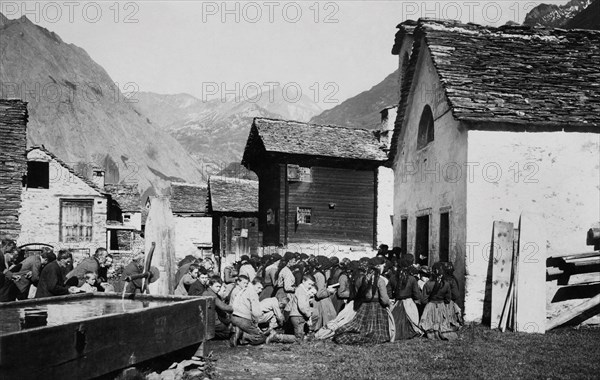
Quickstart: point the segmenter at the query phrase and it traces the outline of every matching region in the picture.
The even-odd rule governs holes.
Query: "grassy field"
[[[227,342],[210,342],[209,348],[215,361],[216,373],[212,377],[218,379],[430,379],[496,378],[523,379],[600,379],[600,329],[562,329],[549,332],[544,335],[492,331],[484,326],[467,326],[461,332],[460,340],[450,342],[439,342],[422,339],[367,346],[343,346],[327,341],[308,342],[302,345],[289,345],[275,344],[266,346],[229,348]]]

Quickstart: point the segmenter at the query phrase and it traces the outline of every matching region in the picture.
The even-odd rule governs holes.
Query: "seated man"
[[[192,284],[198,280],[200,267],[196,264],[191,264],[189,267],[188,272],[182,276],[174,292],[175,295],[182,295],[186,296],[189,295],[189,290]]]
[[[289,314],[291,323],[294,329],[294,335],[298,341],[303,341],[305,334],[305,327],[307,324],[310,328],[312,324],[312,318],[313,309],[311,306],[311,298],[316,294],[315,277],[310,274],[304,274],[302,282],[296,289],[289,304]]]
[[[199,265],[199,271],[198,280],[193,282],[190,286],[188,292],[188,296],[201,296],[208,288],[209,276],[207,270],[203,267]]]
[[[236,280],[236,284],[234,288],[233,288],[228,296],[228,302],[231,306],[232,305],[235,298],[241,291],[247,288],[250,282],[248,277],[244,275],[239,275]]]
[[[208,284],[209,288],[201,295],[215,298],[215,339],[229,339],[231,330],[230,327],[231,319],[230,315],[233,311],[233,307],[225,303],[218,294],[222,285],[222,281],[218,275],[210,277]]]
[[[235,298],[233,302],[233,308],[232,323],[235,327],[235,332],[232,336],[231,341],[231,345],[235,347],[239,341],[243,344],[259,345],[263,343],[275,342],[288,343],[295,343],[295,337],[291,335],[278,334],[273,330],[262,331],[258,326],[259,321],[264,321],[262,307],[259,300],[259,295],[263,289],[263,279],[257,276],[249,286],[240,292]]]

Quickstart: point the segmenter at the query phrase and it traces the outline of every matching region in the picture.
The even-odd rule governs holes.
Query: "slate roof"
[[[172,182],[171,187],[170,203],[171,203],[172,212],[177,213],[207,213],[207,199],[208,191],[206,185],[192,184],[188,183]]]
[[[119,184],[106,184],[104,187],[105,191],[111,195],[112,199],[116,201],[123,212],[142,212],[141,199],[137,185]]]
[[[216,176],[209,177],[209,201],[211,211],[219,212],[258,213],[258,199],[259,185],[258,181],[235,178]]]
[[[58,163],[66,169],[73,175],[80,179],[90,187],[95,190],[99,193],[103,195],[108,194],[104,189],[100,189],[95,183],[86,177],[78,173],[70,166],[63,161],[51,152],[46,149],[43,145],[40,146],[32,146],[27,150],[27,154],[34,150],[40,150],[49,156]]]
[[[255,118],[253,123],[244,154],[244,161],[246,161],[249,147],[255,143],[261,143],[267,152],[337,158],[376,161],[385,161],[387,156],[372,130],[350,128],[338,126],[310,124],[301,122],[262,118]]]
[[[429,50],[454,119],[463,121],[469,129],[489,130],[549,131],[558,130],[600,133],[600,32],[588,30],[571,30],[536,28],[525,26],[504,26],[497,28],[444,20],[420,19],[413,31],[414,35],[413,51],[402,88],[397,120],[400,124],[405,118],[409,94],[420,53],[424,48]],[[390,160],[394,160],[402,125],[397,123],[391,146]],[[411,31],[401,23],[392,51],[397,55],[402,36]]]
[[[576,127],[592,127],[596,131],[600,130],[600,39],[599,31],[549,29],[515,26],[508,26],[497,28],[456,22],[421,19],[415,30],[415,52],[420,48],[419,37],[424,37],[432,56],[455,119],[483,123],[492,121],[572,129]]]

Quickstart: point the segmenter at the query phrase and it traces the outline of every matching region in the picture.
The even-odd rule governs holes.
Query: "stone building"
[[[74,262],[93,253],[97,247],[106,247],[106,230],[108,195],[92,181],[75,172],[72,168],[42,146],[36,146],[27,150],[27,173],[23,182],[22,197],[19,220],[22,226],[21,233],[17,244],[44,243],[52,245],[56,250],[66,248],[72,249],[74,253]]]
[[[212,240],[212,219],[207,210],[207,200],[208,190],[206,185],[192,184],[188,183],[172,182],[171,185],[170,202],[175,221],[175,251],[177,259],[181,259],[187,255],[193,255],[197,257],[210,256],[212,252],[213,245]]]
[[[548,255],[587,251],[585,232],[600,220],[600,138],[600,32],[579,30],[548,30],[517,26],[491,27],[424,19],[400,24],[392,52],[399,56],[401,98],[389,157],[395,173],[394,225],[394,243],[421,257],[422,262],[430,264],[439,260],[453,262],[463,291],[465,318],[470,321],[482,320],[493,222],[497,219],[517,223],[522,212],[531,211],[542,215],[546,223]],[[554,292],[547,291],[548,310],[552,309]]]
[[[109,252],[125,264],[136,254],[144,250],[144,244],[142,222],[142,207],[140,194],[137,185],[131,184],[103,184],[102,177],[102,170],[94,170],[93,180],[98,184],[102,183],[104,189],[110,196],[106,228],[107,229],[106,246]]]
[[[0,163],[0,238],[6,238],[17,239],[21,230],[21,226],[19,222],[19,211],[21,207],[21,191],[23,178],[27,172],[26,133],[28,115],[26,103],[18,100],[8,100],[0,99],[0,152],[1,156]]]

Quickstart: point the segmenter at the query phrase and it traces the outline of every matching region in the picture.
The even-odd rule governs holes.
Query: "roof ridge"
[[[69,165],[53,153],[47,149],[44,145],[35,145],[26,150],[27,155],[32,151],[36,149],[40,150],[51,157],[52,159],[56,161],[62,166],[68,170],[69,172],[77,177],[89,186],[101,194],[108,194],[104,189],[100,189],[94,182],[82,175],[78,173]]]
[[[356,130],[369,132],[373,132],[375,130],[364,128],[356,128],[345,126],[330,124],[320,124],[290,120],[261,117],[255,117],[253,120],[253,125],[256,120],[265,120],[277,122],[292,123],[303,124],[301,125],[321,127],[338,128],[352,130]]]

